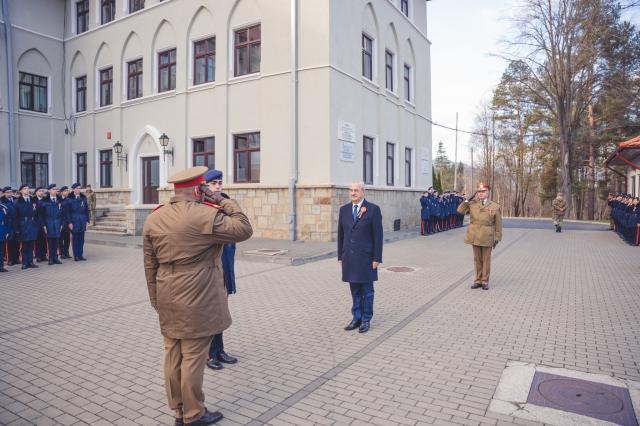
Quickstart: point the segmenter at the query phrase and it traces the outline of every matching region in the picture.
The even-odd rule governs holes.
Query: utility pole
[[[474,177],[474,170],[473,151],[473,147],[471,147],[471,183],[470,194],[474,189],[474,183],[473,185]]]
[[[455,140],[455,144],[454,165],[454,179],[453,190],[457,192],[457,173],[458,159],[457,155],[458,149],[458,112],[456,112]]]

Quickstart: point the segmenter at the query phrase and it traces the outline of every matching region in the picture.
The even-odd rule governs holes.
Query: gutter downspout
[[[2,13],[4,21],[6,62],[7,73],[8,97],[8,117],[9,139],[9,178],[11,187],[18,187],[17,179],[16,164],[17,152],[15,132],[15,109],[14,88],[13,43],[12,36],[11,17],[10,17],[8,0],[2,0]]]
[[[289,182],[289,239],[295,242],[297,237],[296,194],[296,186],[298,178],[298,72],[297,68],[298,64],[298,34],[297,30],[298,22],[298,0],[291,0],[291,82],[292,88],[291,97],[291,136],[292,140],[291,161],[291,176]]]

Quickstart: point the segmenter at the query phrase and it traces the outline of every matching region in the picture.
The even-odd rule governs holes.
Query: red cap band
[[[204,183],[204,177],[205,176],[201,175],[189,181],[187,181],[174,183],[174,188],[186,188],[198,186],[199,184]]]

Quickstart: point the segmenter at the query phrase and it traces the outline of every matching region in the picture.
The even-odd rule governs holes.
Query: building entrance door
[[[160,180],[159,171],[159,156],[153,157],[143,157],[142,162],[143,204],[158,204],[159,200],[158,189]]]

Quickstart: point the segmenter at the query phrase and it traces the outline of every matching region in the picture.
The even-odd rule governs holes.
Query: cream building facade
[[[89,183],[97,191],[99,207],[126,210],[127,233],[139,234],[145,217],[156,203],[165,201],[170,193],[166,177],[186,167],[203,164],[224,171],[225,191],[237,198],[247,211],[259,236],[324,241],[335,239],[339,205],[347,201],[346,185],[355,180],[365,180],[368,199],[382,206],[385,231],[419,226],[419,194],[431,185],[431,150],[430,43],[427,37],[427,0],[3,0],[0,64],[0,184]]]

